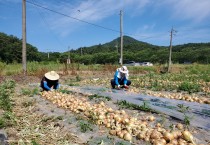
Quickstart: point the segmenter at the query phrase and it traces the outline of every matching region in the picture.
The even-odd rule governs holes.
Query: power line
[[[36,9],[38,12],[41,18],[45,25],[47,25],[47,28],[51,31],[49,28],[51,28],[48,26],[50,26],[46,19],[45,18],[42,12],[40,11],[38,10],[40,9]],[[64,46],[58,38],[54,35],[53,35],[55,39],[56,39],[58,43],[64,47]],[[34,2],[35,4],[35,0],[31,0]],[[49,53],[49,49],[48,47],[48,51]]]
[[[45,7],[35,3],[28,1],[26,1],[26,2],[36,6],[39,7],[40,7],[46,10],[50,11],[54,13],[56,13],[60,15],[62,15],[66,17],[68,17],[75,20],[85,23],[98,27],[108,30],[119,33],[121,33],[117,30],[116,30],[102,26],[92,23],[86,21],[73,17],[66,14],[61,13],[51,9]]]
[[[64,14],[60,12],[58,12],[54,10],[50,9],[40,5],[40,4],[35,3],[30,1],[26,1],[26,2],[38,7],[39,7],[52,12],[66,17],[79,21],[87,24],[95,26],[101,28],[115,32],[120,33],[120,31],[118,30],[113,29],[109,28],[99,25],[93,23],[83,20],[70,16],[66,14]],[[129,36],[136,36],[145,37],[145,36],[133,34],[127,33],[122,33]]]
[[[41,8],[57,14],[73,19],[87,24],[97,27],[105,29],[111,31],[118,33],[120,33],[120,31],[118,30],[113,29],[99,25],[83,20],[82,20],[78,18],[73,17],[63,13],[53,10],[43,6],[40,4],[38,4],[33,1],[34,2],[28,1],[26,0],[26,2],[31,4],[37,7],[40,7]],[[140,35],[136,34],[124,33],[122,33],[128,36],[137,36],[142,37],[140,38],[144,40],[147,39],[156,38],[160,38],[160,36],[163,36],[165,33],[162,35],[147,36]],[[195,31],[195,28],[193,27],[181,27],[178,29],[184,29],[181,31]],[[210,25],[206,25],[206,27],[210,27]],[[193,29],[191,30],[188,29]]]

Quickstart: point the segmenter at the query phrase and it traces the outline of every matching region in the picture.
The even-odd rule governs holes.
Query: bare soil
[[[57,145],[66,145],[64,144],[73,145],[95,145],[99,144],[104,145],[122,145],[137,144],[146,145],[151,144],[148,142],[134,139],[132,142],[128,142],[121,139],[115,136],[109,135],[109,130],[103,126],[99,126],[92,122],[81,113],[77,114],[73,113],[67,109],[61,108],[49,101],[44,98],[40,95],[23,95],[21,89],[34,89],[34,87],[28,85],[34,83],[40,83],[40,78],[38,77],[30,76],[26,78],[23,76],[12,76],[10,77],[1,77],[0,81],[7,79],[14,79],[17,83],[16,90],[16,94],[12,100],[14,105],[13,112],[15,116],[16,125],[4,129],[7,134],[9,144],[24,144]],[[190,129],[196,139],[196,142],[199,144],[210,145],[210,133],[204,129],[196,128],[190,125]],[[154,126],[155,122],[164,122],[164,125],[167,129],[171,125],[177,124],[181,120],[176,120],[168,116],[164,116],[160,114],[152,114],[156,117],[156,121],[150,123],[150,126]],[[151,112],[146,112],[135,110],[124,109],[128,115],[139,117],[142,118],[151,115]],[[64,84],[75,81],[75,76],[70,75],[66,76],[61,76],[60,82]],[[105,101],[105,105],[109,106],[115,110],[120,109],[118,105],[117,105],[112,101]],[[90,72],[86,72],[83,74],[87,74],[91,75],[88,79],[92,78],[103,77],[104,74],[97,76],[97,73]],[[94,100],[88,100],[93,104],[98,103],[101,99],[92,99]],[[88,99],[86,95],[80,94],[75,93],[74,95],[78,97],[84,97]],[[112,77],[112,73],[105,77]],[[86,76],[81,75],[82,73],[79,74],[82,76],[84,80]]]

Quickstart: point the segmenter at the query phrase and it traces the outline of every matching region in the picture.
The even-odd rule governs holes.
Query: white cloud
[[[210,18],[210,9],[208,8],[210,5],[210,0],[125,0],[121,1],[111,0],[88,0],[84,1],[78,1],[75,3],[67,2],[69,3],[62,2],[56,3],[43,2],[43,1],[39,3],[44,3],[44,6],[66,15],[70,17],[70,18],[53,13],[49,12],[49,16],[46,18],[49,23],[50,28],[54,30],[57,33],[63,36],[69,35],[72,31],[77,31],[78,28],[82,29],[84,24],[78,21],[80,20],[95,24],[96,24],[109,17],[115,15],[116,17],[119,15],[119,11],[123,8],[125,15],[132,17],[140,16],[146,12],[149,13],[153,11],[158,12],[163,10],[169,14],[173,19],[178,20],[191,20],[197,22],[201,22],[206,19]],[[142,30],[137,30],[137,32],[140,32],[153,31],[156,25],[156,24],[144,25]],[[75,18],[79,20],[76,20],[72,18]],[[154,23],[156,22],[151,22]]]
[[[158,8],[162,8],[164,9],[168,8],[168,9],[171,14],[173,18],[183,20],[191,20],[196,22],[200,22],[206,19],[210,18],[210,0],[158,0],[160,1],[156,1],[158,6],[162,6]]]
[[[97,22],[101,21],[111,16],[118,15],[120,10],[132,9],[133,15],[141,14],[140,10],[141,11],[144,11],[143,7],[145,7],[149,2],[150,4],[150,0],[140,0],[142,1],[136,0],[125,0],[118,2],[120,1],[110,0],[99,0],[101,1],[95,0],[89,0],[85,1],[81,1],[81,3],[77,3],[73,5],[68,3],[60,3],[60,5],[54,6],[54,9],[64,14],[69,16],[70,18],[57,15],[56,18],[54,14],[52,17],[49,17],[50,22],[53,29],[57,31],[63,35],[66,35],[70,33],[75,30],[76,30],[76,28],[84,24],[74,19],[70,19],[74,18],[91,23],[97,24]],[[65,32],[61,31],[65,28]],[[127,12],[126,15],[128,15]]]

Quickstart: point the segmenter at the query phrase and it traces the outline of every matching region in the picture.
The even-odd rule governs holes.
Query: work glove
[[[120,90],[120,85],[118,85],[116,89]]]
[[[125,90],[126,89],[128,89],[130,88],[126,85],[124,85]]]

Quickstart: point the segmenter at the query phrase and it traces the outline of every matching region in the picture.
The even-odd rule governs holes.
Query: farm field
[[[150,102],[147,102],[143,105],[135,105],[125,101],[113,101],[110,97],[93,94],[85,94],[74,92],[64,86],[70,88],[74,86],[80,87],[85,86],[100,86],[106,88],[110,88],[110,79],[112,79],[117,66],[112,65],[82,66],[76,64],[68,67],[56,65],[55,69],[60,75],[61,88],[55,92],[40,92],[38,85],[43,74],[49,70],[52,70],[53,65],[40,67],[34,67],[37,65],[33,64],[26,78],[19,73],[17,69],[4,69],[1,73],[1,81],[0,90],[1,98],[0,102],[1,110],[0,127],[7,135],[9,144],[33,144],[47,145],[52,144],[61,145],[70,144],[93,145],[100,144],[115,145],[140,144],[144,145],[151,144],[155,144],[160,145],[169,144],[181,144],[192,145],[190,144],[206,145],[210,144],[210,134],[208,129],[199,128],[192,125],[191,122],[194,118],[188,115],[189,107],[181,104],[177,104],[180,108],[180,112],[186,115],[184,119],[180,120],[156,111],[150,108]],[[170,74],[166,73],[162,74],[160,66],[148,67],[129,67],[132,84],[127,93],[136,93],[174,100],[179,100],[206,105],[210,105],[210,65],[177,65]],[[204,110],[203,115],[210,116],[208,110]]]

